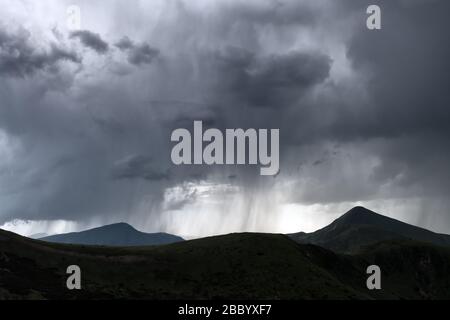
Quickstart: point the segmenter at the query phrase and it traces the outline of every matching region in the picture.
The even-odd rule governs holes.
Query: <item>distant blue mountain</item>
[[[47,233],[35,233],[37,234],[33,234],[29,236],[27,237],[33,239],[38,239],[49,236]]]
[[[166,244],[184,241],[183,238],[173,235],[165,233],[145,233],[137,230],[130,225],[125,223],[117,223],[83,231],[49,236],[38,239],[40,240],[58,243],[77,244],[94,245],[117,246],[134,246],[157,245]]]

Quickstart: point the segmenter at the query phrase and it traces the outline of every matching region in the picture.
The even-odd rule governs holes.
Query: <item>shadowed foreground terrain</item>
[[[136,247],[110,247],[58,244],[25,238],[12,233],[0,230],[0,299],[96,299],[115,298],[138,299],[367,299],[377,298],[386,299],[435,299],[450,298],[450,250],[444,247],[404,240],[384,242],[373,245],[354,255],[337,254],[317,246],[297,243],[285,235],[271,234],[233,234],[160,246]],[[371,264],[379,264],[383,271],[382,290],[373,292],[366,289],[366,267]],[[70,291],[66,289],[66,267],[73,264],[80,265],[82,272],[82,290]]]

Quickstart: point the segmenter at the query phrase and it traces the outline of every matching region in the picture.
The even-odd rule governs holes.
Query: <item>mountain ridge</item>
[[[355,255],[340,254],[315,245],[297,243],[285,235],[277,234],[238,233],[180,242],[161,246],[122,247],[72,245],[46,242],[23,237],[13,233],[0,230],[0,299],[55,299],[59,300],[88,299],[253,299],[257,300],[280,299],[450,299],[450,249],[411,241],[393,241],[381,242]],[[67,275],[66,270],[69,263],[81,266],[85,285],[82,290],[66,290]],[[383,271],[383,290],[368,290],[366,286],[366,267],[373,264],[379,265]]]
[[[328,225],[323,228],[311,233],[300,232],[287,235],[299,243],[309,243],[321,246],[334,251],[346,253],[356,252],[360,250],[365,246],[373,244],[381,241],[397,239],[412,240],[431,243],[436,245],[445,246],[450,246],[450,235],[438,233],[419,227],[382,215],[363,207],[358,206],[351,209]]]
[[[96,245],[119,246],[130,246],[157,245],[166,244],[184,241],[184,239],[178,236],[166,233],[146,233],[138,230],[126,223],[122,222],[102,226],[78,232],[74,232],[49,236],[41,238],[38,240],[51,242],[71,244]]]

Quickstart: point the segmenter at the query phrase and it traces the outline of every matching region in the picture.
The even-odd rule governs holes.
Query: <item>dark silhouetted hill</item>
[[[342,255],[314,245],[299,244],[284,235],[270,234],[233,234],[157,246],[129,247],[115,247],[59,244],[25,238],[12,233],[0,230],[0,299],[229,299],[450,299],[450,249],[411,241],[388,241],[369,246],[357,255]],[[366,267],[372,264],[378,264],[382,270],[382,290],[369,291],[366,287]],[[66,270],[69,265],[79,265],[82,271],[82,290],[66,290]]]
[[[317,245],[339,252],[355,252],[368,245],[387,240],[399,239],[420,241],[442,246],[450,246],[450,236],[436,233],[381,215],[362,207],[355,207],[333,222],[329,225],[319,230],[312,233],[306,233],[302,232],[288,235],[298,243],[309,243]]]

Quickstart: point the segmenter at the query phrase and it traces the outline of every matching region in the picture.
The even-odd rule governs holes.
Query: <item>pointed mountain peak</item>
[[[339,221],[343,221],[347,223],[359,223],[370,222],[365,220],[370,220],[378,218],[382,216],[364,207],[360,206],[355,206],[357,207],[352,208],[338,219]]]
[[[354,207],[344,214],[344,215],[348,215],[350,216],[354,215],[369,214],[376,214],[376,213],[362,206],[356,206]]]
[[[362,206],[355,206],[346,213],[347,214],[363,214],[374,213],[374,212]]]

